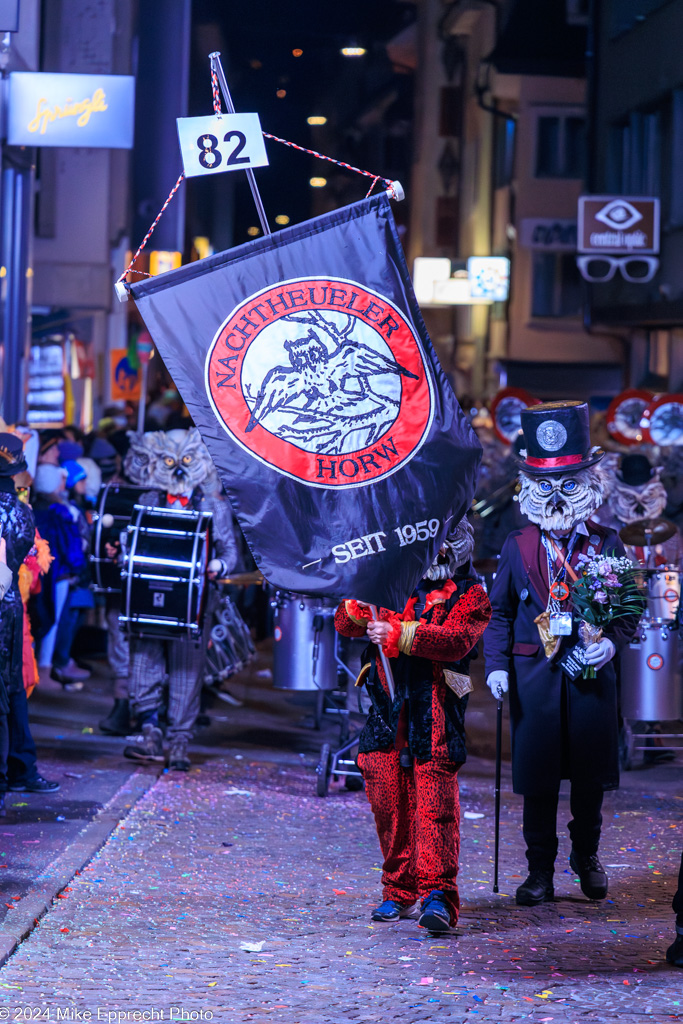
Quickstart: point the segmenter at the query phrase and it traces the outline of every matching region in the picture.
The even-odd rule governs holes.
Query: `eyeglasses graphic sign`
[[[654,278],[659,266],[659,259],[653,256],[636,254],[625,256],[616,256],[604,254],[585,254],[577,257],[576,262],[582,277],[587,281],[594,284],[605,283],[613,279],[618,271],[625,280],[632,284],[647,284]]]
[[[650,255],[659,253],[660,237],[660,199],[653,197],[604,196],[580,196],[578,207],[578,240],[577,249],[579,253],[592,254],[600,253],[616,255]]]

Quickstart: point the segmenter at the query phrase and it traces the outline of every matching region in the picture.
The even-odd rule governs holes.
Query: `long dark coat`
[[[12,583],[0,604],[0,714],[7,714],[9,707],[8,692],[23,687],[22,665],[23,661],[23,605],[18,585],[19,569],[35,541],[35,522],[31,508],[19,500],[16,494],[2,491],[0,495],[0,530],[6,541],[7,564],[13,575]]]
[[[503,547],[498,570],[491,592],[492,618],[483,638],[487,677],[495,669],[509,672],[513,784],[514,792],[530,796],[556,793],[562,778],[568,778],[577,786],[602,786],[605,790],[619,787],[617,695],[614,659],[598,672],[596,679],[570,681],[557,663],[579,639],[575,625],[572,636],[562,638],[560,649],[551,661],[546,658],[534,619],[546,609],[548,600],[547,558],[538,525],[529,525],[510,534]],[[580,553],[588,553],[589,545],[598,553],[622,555],[624,550],[617,533],[590,520],[586,524],[590,537],[579,536],[570,562],[574,567]],[[628,643],[636,629],[637,617],[618,620],[603,631],[619,649]]]

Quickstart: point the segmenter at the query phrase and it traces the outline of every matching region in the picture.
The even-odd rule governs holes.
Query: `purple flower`
[[[600,590],[595,592],[593,596],[596,603],[603,604],[608,603],[608,595],[604,590]]]
[[[609,573],[604,579],[604,584],[609,587],[618,587],[620,584],[619,578],[613,573]]]

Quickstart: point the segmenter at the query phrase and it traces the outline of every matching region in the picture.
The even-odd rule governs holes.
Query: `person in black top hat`
[[[624,554],[618,534],[590,520],[605,497],[606,479],[597,467],[604,453],[590,444],[588,406],[581,402],[544,403],[521,411],[524,446],[520,451],[520,508],[531,524],[513,532],[503,545],[498,571],[491,591],[492,619],[483,639],[488,686],[498,700],[509,690],[514,791],[524,796],[523,828],[530,874],[516,892],[517,903],[531,905],[554,898],[553,875],[558,846],[556,817],[561,779],[571,779],[571,867],[579,876],[583,893],[594,900],[607,895],[607,876],[598,858],[603,791],[618,787],[618,733],[616,679],[612,660],[618,648],[629,642],[638,618],[615,620],[598,642],[586,647],[585,661],[596,669],[596,679],[573,681],[558,663],[578,641],[577,628],[568,609],[569,589],[564,580],[572,577],[580,555]]]

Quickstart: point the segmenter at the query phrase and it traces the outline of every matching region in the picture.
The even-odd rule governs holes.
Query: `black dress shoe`
[[[678,925],[676,929],[677,933],[676,938],[672,945],[667,950],[666,955],[666,959],[668,963],[679,968],[683,968],[683,927]]]
[[[608,890],[608,878],[597,854],[580,854],[573,847],[568,864],[579,877],[581,888],[586,897],[593,900],[600,900],[606,897]]]
[[[516,889],[516,904],[524,906],[532,906],[547,901],[553,900],[554,896],[553,877],[553,871],[537,870],[531,870],[526,880]]]

